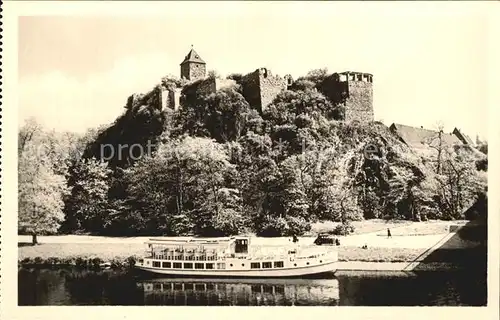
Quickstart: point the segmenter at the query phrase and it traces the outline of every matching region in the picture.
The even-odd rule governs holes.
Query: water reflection
[[[180,305],[223,306],[227,305],[254,306],[290,306],[294,305],[335,306],[409,306],[455,305],[476,306],[486,305],[487,290],[486,281],[486,273],[458,272],[388,273],[371,273],[354,272],[334,275],[319,279],[228,279],[164,278],[140,277],[132,273],[112,271],[97,271],[66,269],[20,269],[18,273],[18,305]]]
[[[253,280],[243,279],[221,280],[210,280],[180,279],[163,279],[138,282],[137,286],[143,290],[145,305],[214,305],[219,306],[224,305],[261,306],[326,305],[338,305],[339,297],[339,284],[337,279],[306,280],[298,279],[265,279]]]

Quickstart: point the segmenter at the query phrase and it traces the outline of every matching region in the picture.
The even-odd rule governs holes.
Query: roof
[[[181,65],[189,62],[191,63],[195,63],[206,64],[201,58],[197,52],[192,49],[191,49],[187,55],[185,57]]]
[[[339,74],[345,75],[350,74],[360,74],[364,75],[373,76],[373,74],[369,73],[354,71],[346,71],[338,73]]]
[[[474,143],[470,137],[462,132],[457,128],[456,127],[453,131],[453,135],[454,133],[464,144],[468,144],[469,145],[474,146]]]
[[[232,237],[211,237],[207,238],[187,237],[171,237],[155,238],[151,238],[145,243],[150,244],[179,245],[225,245],[239,239],[248,239],[248,237],[240,236],[234,236]]]
[[[404,125],[393,123],[390,128],[402,141],[411,147],[416,148],[424,148],[428,146],[436,146],[439,142],[439,132],[432,130]],[[456,136],[454,134],[442,133],[441,137],[445,145],[449,146],[457,144],[463,144],[461,140]]]

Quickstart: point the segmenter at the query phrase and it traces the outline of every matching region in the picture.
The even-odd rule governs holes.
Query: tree
[[[173,139],[159,145],[158,154],[143,159],[126,171],[126,178],[129,182],[128,187],[129,200],[134,208],[139,209],[148,222],[145,230],[155,234],[181,234],[192,233],[208,235],[222,230],[216,229],[225,224],[221,222],[222,217],[231,216],[240,206],[233,193],[228,191],[234,189],[227,181],[229,177],[235,174],[233,165],[229,164],[229,155],[223,145],[215,143],[212,139],[184,137],[179,139]],[[221,228],[225,230],[231,229],[227,225]],[[233,221],[229,225],[238,225]],[[240,218],[232,216],[236,221]]]
[[[221,77],[219,73],[215,70],[212,70],[208,71],[207,75],[209,78],[220,79]]]
[[[443,162],[442,173],[436,177],[439,187],[439,202],[441,209],[445,215],[444,219],[459,219],[463,218],[464,210],[471,206],[476,200],[480,193],[485,193],[487,183],[485,173],[482,174],[477,170],[475,162],[476,160],[469,146],[457,146],[452,154],[447,154]]]
[[[108,168],[108,163],[91,158],[93,159],[83,159],[74,163],[69,170],[70,174],[68,181],[68,186],[72,189],[71,193],[67,199],[65,208],[66,218],[64,228],[67,230],[78,230],[99,233],[103,231],[106,223],[106,212],[108,209],[108,201],[109,181],[112,170]]]
[[[20,137],[18,149],[18,189],[19,231],[31,234],[33,244],[38,244],[37,235],[47,233],[56,232],[64,217],[62,209],[64,204],[62,199],[68,191],[64,175],[58,172],[61,165],[54,160],[59,158],[60,154],[54,154],[53,143],[53,137],[34,121],[29,121],[26,125],[21,128],[19,135]],[[52,144],[48,146],[45,144]]]
[[[28,118],[20,129],[18,135],[18,155],[19,157],[28,145],[33,144],[32,140],[37,137],[41,133],[42,129],[41,125],[33,118]]]
[[[52,233],[57,231],[64,218],[64,214],[62,210],[64,205],[63,198],[68,189],[65,184],[65,180],[63,176],[55,174],[51,168],[46,165],[36,165],[25,163],[24,160],[20,160],[18,201],[19,211],[19,226],[21,230],[32,235],[32,242],[34,245],[38,243],[37,238],[37,234]]]
[[[443,138],[444,130],[444,125],[441,121],[436,124],[437,130],[437,134],[426,141],[422,141],[430,146],[428,147],[430,147],[437,151],[436,168],[436,173],[441,174],[442,160],[443,153],[448,146],[445,143]]]
[[[212,138],[219,142],[233,141],[237,139],[246,131],[247,121],[255,117],[254,113],[250,108],[244,97],[232,88],[225,88],[209,95],[196,96],[192,100],[189,95],[180,112],[175,120],[177,130],[173,133],[177,136],[187,134],[192,136]]]
[[[303,80],[301,79],[307,80],[313,82],[316,86],[320,84],[324,80],[328,77],[328,69],[326,68],[322,68],[318,69],[314,69],[308,72],[306,76],[300,78],[296,80]]]

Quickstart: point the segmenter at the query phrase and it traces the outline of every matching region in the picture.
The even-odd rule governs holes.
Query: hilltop
[[[65,185],[57,184],[55,214],[64,216],[62,225],[48,221],[52,229],[68,233],[82,232],[103,235],[228,235],[248,232],[266,236],[302,234],[311,230],[311,223],[323,220],[343,222],[335,227],[334,233],[345,234],[352,232],[352,221],[377,218],[419,221],[431,219],[463,219],[467,209],[478,201],[486,202],[486,155],[474,148],[465,137],[438,132],[404,131],[402,126],[389,127],[373,120],[372,89],[373,75],[367,73],[347,72],[329,74],[326,70],[314,70],[297,80],[273,75],[264,67],[246,75],[234,74],[224,79],[213,73],[206,76],[205,63],[193,49],[181,64],[181,77],[167,76],[147,93],[131,95],[126,101],[123,112],[115,122],[84,138],[83,159],[68,160],[68,166],[52,171]],[[23,161],[21,148],[20,172],[32,170],[29,160]],[[32,194],[32,181],[20,179],[27,194]],[[486,212],[476,210],[471,216],[484,218]],[[22,225],[30,225],[30,215],[26,215]],[[428,141],[414,141],[421,135]]]

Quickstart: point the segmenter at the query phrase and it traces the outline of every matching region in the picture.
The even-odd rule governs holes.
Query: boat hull
[[[151,273],[165,275],[181,277],[207,277],[236,278],[270,278],[293,277],[302,277],[336,272],[335,261],[318,265],[301,267],[261,270],[191,270],[181,269],[183,270],[155,268],[144,266],[136,266],[136,269]]]

